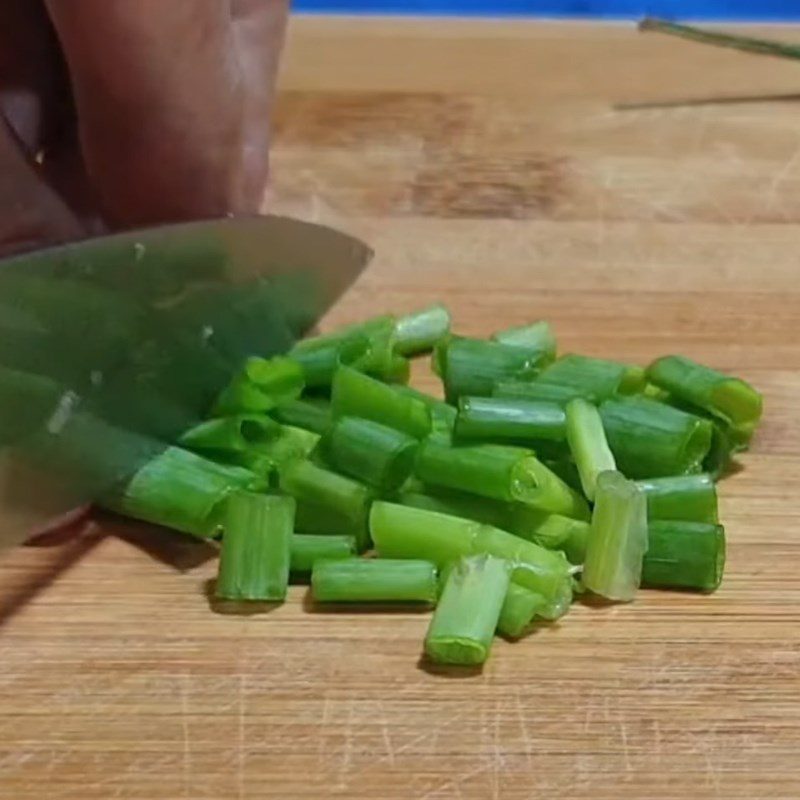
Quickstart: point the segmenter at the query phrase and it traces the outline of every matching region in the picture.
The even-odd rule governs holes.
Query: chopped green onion
[[[356,541],[354,537],[345,535],[293,534],[291,541],[291,572],[296,573],[307,573],[311,571],[315,562],[319,560],[350,559],[356,552]]]
[[[669,393],[652,383],[647,383],[642,390],[641,393],[644,397],[661,402],[668,402],[669,398]]]
[[[668,477],[637,481],[637,485],[646,495],[648,510],[648,519],[653,520],[682,520],[709,523],[718,523],[718,508],[716,487],[710,475],[702,473],[693,475]]]
[[[713,427],[711,446],[702,466],[715,480],[720,479],[728,470],[732,461],[733,455],[744,450],[747,446],[736,440],[737,436],[732,429],[724,425],[720,420],[715,420]]]
[[[509,530],[511,513],[509,504],[496,501],[470,493],[451,490],[438,490],[436,494],[424,491],[409,491],[404,488],[397,496],[397,500],[404,505],[473,520]]]
[[[577,397],[582,397],[586,399],[592,399],[594,395],[590,392],[586,392],[580,388],[554,383],[547,383],[535,380],[522,381],[518,380],[502,380],[495,383],[492,392],[492,397],[505,398],[514,398],[535,401],[542,401],[555,403],[563,407],[571,400]]]
[[[629,397],[604,402],[600,409],[604,428],[619,470],[630,478],[650,478],[699,472],[711,445],[712,425],[710,421],[643,397]]]
[[[354,520],[342,513],[332,511],[329,507],[304,500],[298,500],[295,524],[295,532],[312,535],[343,535],[355,538],[361,545],[361,549],[365,549],[364,523],[361,519]]]
[[[307,430],[283,424],[274,438],[251,449],[254,453],[269,457],[278,468],[290,461],[297,459],[305,459],[309,457],[316,447],[320,439],[319,435]]]
[[[604,472],[598,477],[594,510],[587,545],[582,580],[587,589],[603,597],[617,601],[629,601],[633,599],[640,584],[643,560],[648,544],[646,499],[644,493],[631,481],[627,480],[618,472]]]
[[[333,336],[320,336],[301,341],[290,352],[291,357],[300,364],[303,370],[306,386],[312,388],[329,386],[337,369],[342,365],[352,364],[365,357],[370,347],[369,339],[363,335],[356,334],[349,337]]]
[[[293,498],[246,493],[235,493],[227,500],[223,518],[223,538],[215,593],[217,597],[230,600],[269,601],[283,601],[286,597],[290,567],[290,547],[294,518],[295,504]]]
[[[450,490],[433,494],[423,492],[403,491],[398,496],[398,500],[404,505],[476,521],[500,528],[550,550],[562,550],[571,564],[583,564],[587,539],[590,527],[588,522],[545,512],[517,503],[504,503],[490,500],[469,493]]]
[[[279,405],[300,396],[305,386],[304,374],[301,365],[292,358],[278,356],[268,360],[258,357],[251,357],[246,360],[244,367],[221,393],[215,404],[214,412],[216,416],[257,412],[266,412]]]
[[[401,355],[408,356],[430,351],[437,343],[449,333],[451,321],[450,314],[446,307],[441,304],[437,303],[396,319],[394,350]]]
[[[550,514],[519,504],[510,507],[511,518],[508,525],[504,527],[511,532],[536,544],[551,550],[561,550],[571,564],[582,564],[585,559],[586,547],[591,528],[588,522],[556,514]]]
[[[272,411],[272,416],[283,424],[305,429],[321,435],[331,425],[332,415],[329,400],[322,398],[303,398],[282,404]]]
[[[488,657],[510,582],[511,566],[508,562],[488,555],[477,555],[461,559],[450,571],[443,591],[433,615],[425,640],[425,652],[430,659],[437,663],[467,665],[483,664]]]
[[[555,336],[550,325],[545,320],[529,324],[510,328],[494,333],[492,339],[503,344],[525,347],[532,350],[540,351],[546,354],[547,360],[552,361],[555,357],[557,344]]]
[[[431,414],[427,406],[420,400],[397,391],[393,388],[355,370],[342,366],[334,376],[332,392],[332,409],[334,418],[345,416],[362,417],[403,432],[416,438],[426,437],[431,431]]]
[[[416,398],[425,404],[430,411],[432,428],[431,433],[449,438],[452,433],[457,415],[457,409],[444,401],[436,398],[405,385],[394,385],[393,389],[403,395]]]
[[[394,355],[388,362],[385,368],[381,374],[377,374],[385,383],[404,385],[408,383],[411,375],[411,363],[409,359],[403,356],[398,355]]]
[[[454,429],[454,437],[460,441],[489,441],[534,442],[541,440],[563,442],[566,434],[566,416],[564,410],[554,403],[504,398],[460,397],[458,404],[458,412]]]
[[[266,481],[267,485],[271,485],[273,476],[278,466],[271,456],[253,449],[242,451],[221,451],[213,454],[216,460],[242,467],[252,472]]]
[[[299,504],[308,503],[328,510],[352,523],[353,528],[351,532],[358,537],[359,549],[365,549],[368,542],[367,517],[371,494],[367,487],[358,482],[321,467],[305,459],[288,462],[280,472],[280,488],[287,494],[297,499]]]
[[[462,337],[452,336],[436,345],[435,360],[439,365],[445,389],[445,396],[448,402],[455,403],[460,396],[489,396],[497,380],[515,377],[533,376],[545,358],[543,352],[496,342]]]
[[[563,356],[547,367],[537,376],[536,381],[579,389],[586,399],[601,401],[617,394],[631,394],[641,391],[645,384],[645,373],[641,368],[618,362],[572,354]]]
[[[616,471],[615,461],[607,441],[600,414],[595,406],[578,397],[566,405],[566,434],[570,449],[579,473],[584,494],[590,501],[594,500],[597,477],[602,471]]]
[[[280,427],[278,423],[266,416],[251,414],[210,419],[195,426],[181,435],[179,442],[182,446],[200,450],[232,451],[241,452],[268,441],[278,433]]]
[[[515,582],[542,595],[547,603],[541,614],[549,619],[554,619],[566,613],[572,598],[572,585],[569,565],[562,553],[545,549],[499,528],[457,517],[377,500],[372,506],[370,517],[370,531],[380,557],[397,558],[419,558],[431,561],[441,567],[463,556],[485,553],[506,559],[514,566],[513,578]]]
[[[354,368],[383,379],[392,374],[396,369],[395,360],[397,356],[395,350],[396,328],[397,321],[393,315],[381,315],[346,329],[367,337],[369,344],[368,351],[351,364]]]
[[[531,624],[535,618],[546,605],[546,601],[540,594],[531,591],[515,583],[511,582],[508,587],[507,593],[501,610],[496,629],[502,634],[511,638],[519,638]]]
[[[762,415],[763,397],[751,386],[743,380],[729,376],[681,356],[666,356],[655,361],[648,367],[647,374],[650,381],[669,392],[673,396],[701,408],[726,422],[746,440],[751,436]]]
[[[576,492],[583,493],[583,488],[577,468],[574,462],[571,458],[543,458],[543,463],[565,483]]]
[[[402,432],[370,420],[353,417],[339,417],[322,438],[320,448],[326,460],[337,470],[384,491],[391,491],[401,486],[411,473],[418,444],[416,439]]]
[[[261,490],[267,483],[248,470],[235,466],[219,464],[177,447],[170,447],[154,457],[136,472],[121,491],[111,493],[101,500],[101,505],[124,515],[170,528],[204,538],[213,536],[217,531],[222,503],[234,490]]]
[[[534,481],[528,477],[528,472],[525,468],[525,460],[532,457],[532,451],[514,447],[494,445],[453,446],[437,439],[428,439],[421,444],[417,454],[415,469],[416,476],[426,484],[460,490],[503,501],[519,500],[536,488]]]
[[[355,369],[382,377],[397,367],[393,363],[396,320],[393,315],[382,315],[362,322],[343,327],[331,333],[307,339],[297,344],[291,352],[291,356],[301,362],[307,371],[306,382],[308,386],[328,386],[338,365],[352,365]]]
[[[652,520],[648,526],[649,544],[642,569],[642,586],[649,588],[677,588],[713,592],[718,588],[723,576],[725,561],[725,533],[722,525],[676,520]]]
[[[581,518],[589,518],[586,502],[533,456],[532,452],[516,447],[496,445],[480,445],[452,447],[436,439],[428,439],[421,445],[417,455],[415,475],[427,484],[465,491],[498,500],[522,502],[543,510]]]
[[[352,558],[344,560],[317,561],[314,565],[311,582],[313,599],[318,602],[419,602],[431,604],[437,600],[437,569],[430,561],[420,560],[360,559]]]

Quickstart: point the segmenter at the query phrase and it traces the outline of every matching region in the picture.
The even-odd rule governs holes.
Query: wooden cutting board
[[[0,797],[12,800],[126,798],[372,798],[386,800],[785,798],[800,797],[800,405],[800,66],[644,36],[620,26],[515,23],[298,19],[286,55],[273,161],[276,209],[340,225],[369,238],[378,253],[375,263],[329,317],[329,326],[387,309],[403,311],[439,298],[451,305],[459,332],[476,334],[541,317],[554,323],[563,350],[640,361],[675,350],[744,376],[766,394],[766,420],[753,449],[721,489],[721,506],[729,537],[728,570],[721,590],[713,596],[644,592],[634,604],[600,609],[576,605],[567,617],[515,644],[499,641],[482,675],[430,672],[419,661],[425,613],[318,613],[307,607],[304,588],[293,589],[288,604],[266,615],[239,617],[211,613],[205,588],[215,572],[214,554],[197,543],[139,528],[105,528],[71,546],[13,551],[0,567]]]

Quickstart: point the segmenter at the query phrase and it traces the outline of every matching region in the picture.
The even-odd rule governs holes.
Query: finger
[[[261,162],[268,144],[268,126],[247,110],[254,83],[247,78],[248,69],[240,59],[240,50],[250,50],[258,31],[273,31],[256,24],[257,16],[245,15],[246,24],[235,29],[230,0],[194,0],[190,3],[167,3],[162,0],[81,0],[80,4],[48,0],[48,7],[63,46],[72,77],[84,157],[106,213],[115,222],[123,225],[210,216],[257,209],[266,177],[266,161]],[[274,9],[285,9],[280,1]]]
[[[268,148],[265,144],[269,139],[277,73],[284,41],[289,12],[289,0],[274,0],[268,3],[261,0],[232,0],[232,13],[236,50],[247,90],[245,98],[245,174],[250,179],[246,191],[255,203],[262,203],[268,170]]]
[[[1,0],[0,5],[0,110],[29,155],[33,156],[59,136],[65,117],[69,116],[69,89],[57,41],[43,4],[40,0]]]

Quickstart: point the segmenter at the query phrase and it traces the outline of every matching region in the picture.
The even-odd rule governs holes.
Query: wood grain
[[[519,799],[797,798],[800,794],[800,523],[799,330],[800,108],[797,100],[752,100],[800,91],[797,66],[641,36],[621,26],[297,19],[287,51],[273,160],[273,208],[343,226],[367,237],[377,250],[376,262],[325,321],[331,326],[386,307],[401,311],[440,297],[451,305],[460,331],[478,334],[541,316],[554,322],[564,349],[639,360],[676,350],[742,374],[766,393],[766,421],[753,450],[722,488],[722,512],[729,535],[728,571],[715,596],[645,592],[635,604],[599,610],[578,605],[564,620],[515,644],[499,641],[483,674],[460,677],[427,672],[418,662],[427,616],[401,613],[312,613],[298,587],[286,605],[266,615],[241,617],[212,614],[204,590],[215,569],[213,552],[178,537],[106,523],[80,542],[47,549],[19,549],[0,563],[0,798],[252,798]],[[616,104],[704,100],[692,105],[615,110]]]

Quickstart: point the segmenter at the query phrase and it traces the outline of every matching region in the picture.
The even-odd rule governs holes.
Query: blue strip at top
[[[380,14],[466,16],[517,16],[571,18],[635,19],[645,16],[654,16],[677,20],[737,20],[774,22],[800,20],[800,4],[794,0],[652,0],[648,2],[633,0],[294,0],[293,9],[300,12],[344,14]]]

